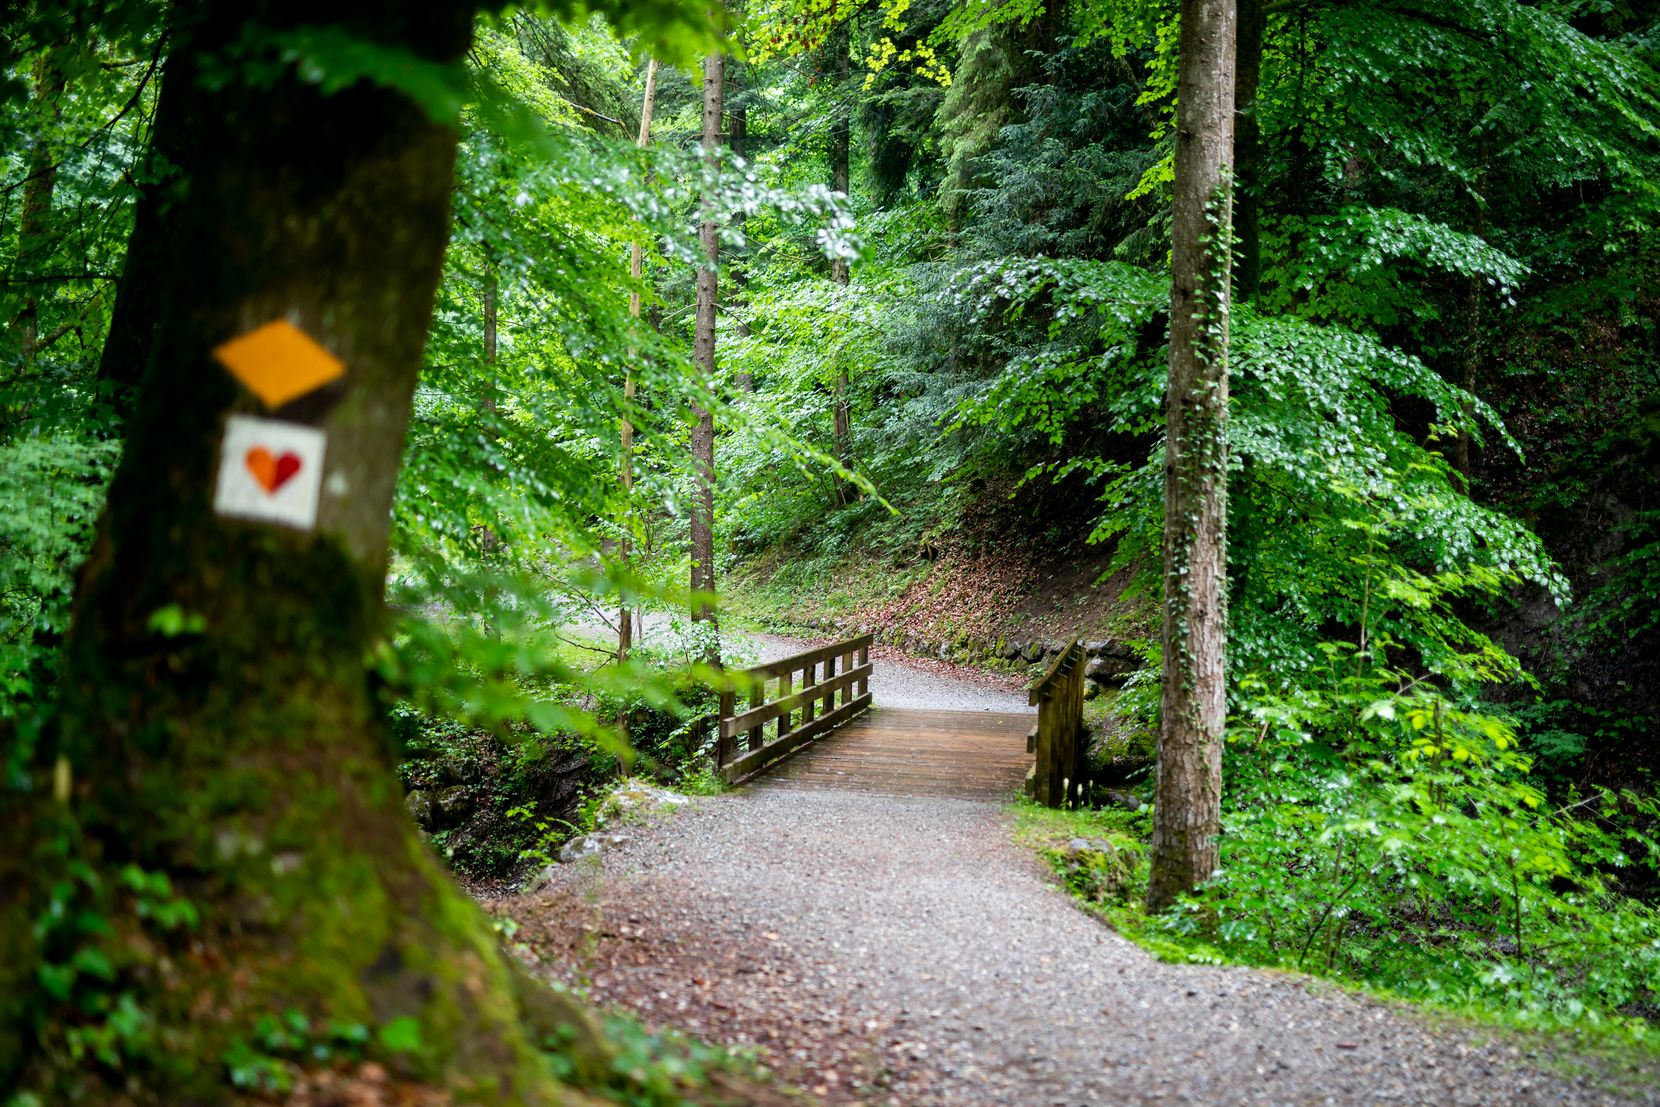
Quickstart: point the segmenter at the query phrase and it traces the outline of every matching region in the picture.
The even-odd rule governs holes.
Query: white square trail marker
[[[249,416],[233,415],[228,418],[222,446],[214,506],[219,515],[277,523],[309,531],[315,527],[327,437],[323,432],[309,426]]]

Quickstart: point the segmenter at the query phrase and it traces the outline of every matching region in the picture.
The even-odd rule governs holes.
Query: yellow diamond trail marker
[[[278,319],[214,348],[214,356],[233,376],[257,396],[269,408],[276,408],[343,376],[345,365],[305,333],[285,320]]]

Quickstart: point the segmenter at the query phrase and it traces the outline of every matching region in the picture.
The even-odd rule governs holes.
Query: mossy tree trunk
[[[1218,856],[1222,743],[1226,712],[1226,443],[1228,322],[1231,257],[1231,188],[1228,162],[1232,152],[1235,75],[1236,11],[1234,0],[1186,0],[1182,3],[1174,191],[1170,364],[1166,412],[1162,709],[1148,907],[1157,912],[1216,871]]]
[[[113,335],[111,349],[146,361],[125,453],[76,595],[56,740],[41,750],[41,788],[0,821],[0,846],[27,857],[55,827],[65,855],[110,874],[128,865],[166,876],[202,917],[190,940],[158,953],[139,919],[114,918],[106,952],[151,1029],[125,1045],[119,1070],[72,1058],[49,1021],[49,1004],[18,997],[45,951],[16,925],[42,909],[47,872],[0,866],[11,911],[3,912],[1,1046],[23,1043],[24,1080],[74,1101],[233,1102],[223,1057],[262,1016],[298,1010],[311,1020],[405,1029],[383,1049],[405,1079],[447,1087],[463,1101],[548,1104],[582,1098],[557,1084],[526,1020],[551,1001],[525,990],[483,916],[454,885],[407,817],[368,657],[384,646],[383,595],[391,501],[448,230],[456,135],[394,91],[363,82],[330,96],[288,74],[244,84],[241,61],[275,65],[274,34],[300,27],[338,29],[438,64],[458,63],[470,37],[471,2],[410,5],[392,0],[178,2],[160,116],[189,124],[193,163],[167,238],[187,245],[164,268],[152,336]],[[219,517],[211,503],[225,418],[236,413],[264,414],[324,430],[328,441],[320,507],[314,532]],[[213,359],[212,347],[274,319],[290,320],[345,362],[342,380],[268,414]],[[583,1058],[600,1048],[574,1008],[557,1016],[581,1036]],[[151,321],[117,310],[121,326],[148,330]],[[105,367],[115,380],[139,375],[127,365]]]

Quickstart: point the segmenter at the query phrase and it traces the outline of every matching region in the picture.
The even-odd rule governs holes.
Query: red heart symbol
[[[248,451],[245,457],[245,464],[256,480],[267,493],[273,494],[278,490],[301,469],[301,460],[298,455],[290,451],[277,456],[262,446],[256,446]]]

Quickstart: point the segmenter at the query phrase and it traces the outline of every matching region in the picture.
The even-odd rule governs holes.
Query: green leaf
[[[380,1026],[377,1036],[380,1045],[392,1053],[415,1053],[421,1050],[423,1042],[422,1028],[418,1019],[413,1016],[399,1016]]]

